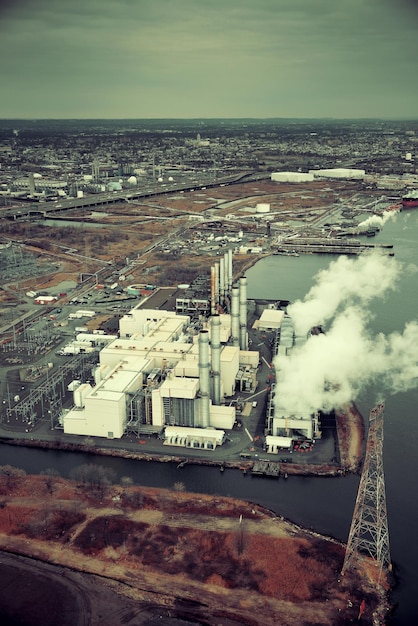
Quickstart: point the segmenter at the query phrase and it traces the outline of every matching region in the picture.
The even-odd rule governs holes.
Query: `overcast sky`
[[[321,117],[352,118],[361,117],[418,118],[418,0],[0,0],[0,118],[161,118],[224,117]]]

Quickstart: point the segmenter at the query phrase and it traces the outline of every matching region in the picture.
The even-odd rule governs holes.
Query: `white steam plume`
[[[328,268],[319,272],[315,278],[316,282],[310,290],[303,301],[298,301],[288,306],[288,313],[292,317],[296,333],[305,335],[314,326],[323,324],[335,315],[337,311],[348,304],[358,304],[365,307],[372,298],[383,297],[389,289],[394,288],[395,282],[401,271],[401,265],[398,261],[376,249],[372,249],[372,252],[361,255],[354,260],[342,255],[330,264]]]
[[[367,231],[371,227],[376,226],[374,227],[382,228],[387,221],[394,218],[398,214],[394,211],[384,211],[381,216],[373,214],[368,218],[362,222],[358,224],[357,229],[362,232]]]
[[[370,316],[364,305],[374,297],[382,297],[387,289],[394,287],[394,281],[402,266],[392,258],[376,263],[372,258],[361,257],[354,261],[340,259],[323,272],[305,302],[296,303],[292,308],[299,317],[313,321],[313,325],[332,318],[326,333],[310,336],[304,344],[294,348],[289,356],[276,356],[277,384],[275,402],[277,414],[307,416],[317,410],[329,411],[355,400],[361,390],[372,382],[380,384],[392,394],[418,386],[418,324],[415,320],[408,323],[402,332],[394,332],[386,336],[382,333],[372,336],[368,327]],[[318,299],[334,292],[331,286],[335,280],[339,286],[343,274],[346,278],[342,296],[329,298],[319,306]],[[372,272],[371,278],[366,272]],[[311,293],[314,289],[315,297]]]

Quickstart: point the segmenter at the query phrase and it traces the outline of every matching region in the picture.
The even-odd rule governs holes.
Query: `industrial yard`
[[[298,435],[286,438],[290,423],[287,417],[275,422],[269,407],[275,394],[270,389],[274,376],[269,365],[273,358],[274,328],[281,326],[274,321],[268,333],[260,327],[258,318],[263,309],[277,304],[263,304],[256,315],[244,296],[246,315],[237,290],[234,319],[234,284],[258,258],[273,253],[298,254],[285,251],[285,245],[310,250],[313,239],[328,228],[327,245],[332,250],[330,233],[348,225],[349,215],[353,224],[369,212],[377,213],[379,202],[385,204],[380,195],[365,194],[359,181],[336,180],[295,182],[260,179],[242,183],[156,195],[141,204],[140,199],[124,204],[112,203],[92,213],[71,208],[47,226],[37,219],[4,221],[11,237],[3,249],[3,260],[13,280],[3,286],[3,350],[1,356],[3,372],[9,372],[3,379],[3,422],[5,432],[20,432],[20,436],[51,436],[109,437],[130,444],[132,439],[159,435],[165,422],[157,419],[156,397],[139,390],[130,391],[130,417],[121,412],[120,421],[100,431],[89,425],[80,426],[85,394],[92,390],[90,370],[101,353],[98,372],[116,366],[113,355],[106,366],[106,350],[120,350],[121,360],[133,356],[129,337],[143,327],[142,317],[154,308],[154,322],[167,325],[173,310],[181,324],[174,334],[187,333],[180,351],[195,369],[192,381],[199,377],[196,363],[203,358],[190,348],[197,343],[199,329],[207,332],[201,323],[186,330],[186,315],[193,319],[202,314],[208,318],[207,329],[212,333],[210,320],[220,313],[223,346],[228,339],[243,352],[237,375],[245,378],[232,384],[231,369],[222,363],[222,403],[219,390],[210,418],[195,418],[195,426],[216,424],[228,434],[221,447],[214,439],[186,445],[211,447],[220,459],[234,458],[243,452],[259,464],[261,454],[274,465],[258,466],[259,474],[289,473],[280,468],[280,451],[285,462],[308,464],[358,472],[361,460],[362,435],[349,459],[342,464],[335,419],[330,430],[334,434],[330,441],[322,440],[317,426],[301,429],[302,440],[316,441],[303,456],[304,448],[293,448]],[[175,429],[167,424],[165,442],[181,440],[179,428],[194,424],[178,416]],[[170,356],[151,354],[162,379],[166,379],[165,362],[177,363],[171,349]],[[160,448],[159,438],[148,441],[147,453],[178,454],[175,446]],[[352,238],[334,244],[342,250],[351,245],[357,254],[370,243],[355,243]],[[101,386],[108,395],[109,382],[96,377],[92,401]],[[183,388],[182,411],[196,392]],[[72,384],[73,402],[56,390]],[[180,362],[173,371],[179,381],[185,366]],[[252,352],[254,346],[265,346],[265,354]],[[139,316],[135,326],[125,324],[134,315]],[[251,409],[251,395],[261,400]],[[38,414],[48,404],[48,417]],[[218,282],[218,296],[213,289],[215,275]],[[233,408],[242,404],[242,416]],[[72,381],[82,380],[78,391]],[[152,358],[147,347],[142,357]],[[146,412],[137,417],[137,406]],[[250,359],[254,354],[259,372]],[[271,437],[273,431],[281,434],[281,438]],[[45,241],[45,232],[55,234]],[[97,414],[92,402],[91,415]]]
[[[354,167],[320,169],[319,161],[311,171],[203,173],[178,182],[153,174],[139,183],[130,172],[124,172],[121,189],[101,191],[103,171],[96,162],[86,192],[76,192],[76,183],[55,199],[42,190],[42,176],[28,175],[29,191],[14,191],[1,210],[0,266],[4,279],[0,295],[2,423],[0,436],[9,443],[140,459],[172,461],[180,470],[186,463],[206,464],[281,480],[295,475],[336,476],[362,470],[365,423],[354,405],[349,403],[330,413],[290,414],[280,403],[280,378],[274,369],[307,339],[291,329],[285,301],[247,301],[244,272],[261,258],[274,254],[288,256],[317,253],[355,257],[374,250],[389,256],[395,253],[392,244],[375,244],[374,234],[402,207],[392,185],[401,190],[415,180],[412,172],[395,182]],[[368,568],[360,573],[363,594],[352,594],[359,581],[339,579],[344,553],[343,547],[290,526],[252,505],[210,500],[210,508],[182,493],[180,482],[175,493],[129,494],[124,485],[83,503],[80,484],[70,497],[81,504],[70,511],[74,526],[63,528],[59,515],[40,506],[38,491],[54,489],[51,482],[33,478],[31,497],[9,481],[1,520],[9,525],[3,540],[12,551],[64,566],[80,592],[76,601],[96,620],[102,609],[108,613],[107,589],[113,589],[112,605],[116,607],[111,624],[168,617],[210,621],[214,615],[226,626],[240,615],[240,623],[302,624],[305,617],[323,624],[343,624],[352,619],[368,624],[376,607],[385,612],[386,600],[371,593]],[[155,548],[152,555],[144,543],[132,546],[124,536],[133,530]],[[32,538],[38,512],[49,543]],[[73,485],[56,488],[61,510]],[[268,537],[269,551],[275,550],[274,566],[267,558],[263,536]],[[126,594],[136,599],[128,616]],[[80,572],[95,574],[95,585],[85,578]],[[141,585],[131,583],[141,567]],[[56,551],[59,533],[67,542]],[[88,604],[85,592],[100,600]],[[196,561],[192,552],[204,554]]]

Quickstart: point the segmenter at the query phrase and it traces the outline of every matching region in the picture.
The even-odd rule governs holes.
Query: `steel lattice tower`
[[[379,569],[379,580],[383,569],[390,570],[391,568],[384,476],[382,450],[383,452],[383,430],[384,404],[379,404],[369,412],[369,428],[365,458],[348,539],[346,553],[342,570],[342,575],[353,566],[362,553],[374,559]]]

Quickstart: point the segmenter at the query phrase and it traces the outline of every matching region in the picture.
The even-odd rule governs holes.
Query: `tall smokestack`
[[[216,276],[215,267],[213,264],[211,267],[211,314],[213,315],[216,311],[216,289],[215,285],[216,281]]]
[[[239,306],[239,302],[240,292],[238,286],[233,286],[232,289],[231,312],[231,328],[232,342],[234,346],[239,346],[240,328]]]
[[[228,251],[228,287],[229,293],[231,293],[233,282],[233,262],[232,249],[231,247]]]
[[[209,414],[209,366],[210,368],[209,359],[209,334],[207,330],[202,330],[199,334],[199,383],[200,389],[199,393],[200,415],[200,427],[207,427],[210,425]]]
[[[213,393],[212,400],[215,405],[219,405],[221,400],[220,370],[221,345],[220,342],[220,328],[221,326],[220,317],[218,314],[211,317],[211,365],[213,380]]]
[[[224,296],[226,300],[229,294],[229,267],[228,252],[225,252],[224,257],[224,281],[225,294]]]
[[[34,176],[33,172],[30,172],[28,176],[29,186],[29,192],[32,197],[35,193],[36,189]]]
[[[220,300],[220,304],[223,305],[225,296],[225,261],[224,257],[221,257],[219,263],[219,280]]]
[[[216,262],[215,265],[215,302],[216,312],[218,311],[219,299],[219,262]]]
[[[240,329],[239,340],[240,350],[248,350],[247,335],[247,280],[245,276],[240,278],[239,287],[239,321]]]

